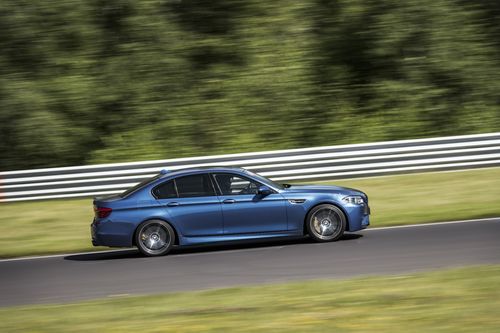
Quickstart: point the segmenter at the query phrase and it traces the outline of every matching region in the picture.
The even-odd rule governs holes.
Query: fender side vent
[[[305,199],[289,199],[288,201],[292,204],[301,204],[305,202],[307,200]]]

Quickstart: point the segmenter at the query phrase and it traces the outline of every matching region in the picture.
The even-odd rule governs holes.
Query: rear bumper
[[[125,247],[129,247],[132,246],[132,240],[135,228],[134,224],[126,223],[114,222],[106,221],[102,222],[98,222],[94,220],[90,226],[91,235],[91,239],[93,246]]]
[[[100,244],[99,240],[98,240],[96,228],[95,221],[93,221],[90,226],[91,230],[91,239],[93,246],[99,246]]]

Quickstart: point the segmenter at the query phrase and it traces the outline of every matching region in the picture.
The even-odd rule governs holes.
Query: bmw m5
[[[347,231],[353,232],[366,228],[370,223],[369,218],[370,212],[367,195],[359,190],[334,186],[282,185],[242,168],[213,167],[172,171],[164,170],[157,175],[144,181],[120,194],[93,199],[95,217],[91,225],[92,244],[96,246],[123,247],[137,246],[141,253],[147,256],[166,255],[175,244],[181,246],[217,242],[306,235],[319,242],[336,241]]]

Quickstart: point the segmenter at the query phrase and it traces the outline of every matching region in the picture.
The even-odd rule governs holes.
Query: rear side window
[[[195,174],[197,175],[183,176],[185,177],[176,178],[175,181],[179,197],[191,197],[212,196],[216,195],[210,179],[208,174]]]
[[[154,188],[153,192],[156,198],[158,199],[162,199],[177,198],[177,193],[175,187],[174,181],[168,181]]]
[[[149,178],[130,188],[120,194],[120,197],[124,198],[135,192],[145,186],[153,182],[158,179],[163,175],[161,174],[159,174],[151,178]]]

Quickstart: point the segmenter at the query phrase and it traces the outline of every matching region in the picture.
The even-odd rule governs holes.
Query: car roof
[[[186,174],[196,173],[203,172],[229,172],[246,173],[247,171],[246,169],[237,167],[221,167],[210,166],[206,167],[199,167],[182,169],[170,171],[166,169],[161,172],[164,176],[160,178],[165,178],[174,176],[174,177]]]

